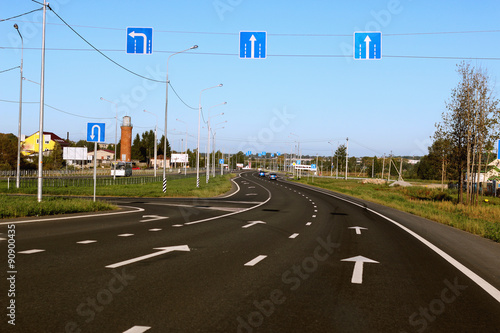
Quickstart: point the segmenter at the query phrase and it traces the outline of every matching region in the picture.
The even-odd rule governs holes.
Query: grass
[[[0,184],[0,198],[0,218],[6,218],[49,215],[106,210],[116,209],[117,207],[101,201],[94,202],[87,199],[70,198],[70,196],[93,196],[93,188],[89,187],[43,187],[43,202],[38,203],[36,197],[21,195],[6,195],[10,194],[37,194],[37,188],[16,189],[11,187],[9,190],[4,182]],[[225,193],[231,189],[231,184],[229,180],[234,174],[212,177],[207,185],[204,176],[200,181],[200,187],[196,189],[196,178],[185,178],[170,180],[167,184],[167,192],[163,193],[161,182],[129,185],[112,185],[97,187],[96,196],[151,197],[213,197]]]
[[[35,196],[26,196],[22,195],[16,196],[0,194],[0,218],[8,218],[27,217],[48,215],[65,214],[85,212],[91,212],[117,209],[116,206],[100,201],[93,202],[93,200],[73,198],[51,197],[45,197],[40,204]]]
[[[500,243],[500,198],[480,197],[478,206],[467,206],[460,204],[456,204],[457,198],[456,191],[435,189],[417,186],[409,187],[390,187],[386,185],[364,184],[357,180],[345,180],[317,178],[308,180],[303,177],[299,182],[331,190],[397,209],[463,230],[492,240]]]

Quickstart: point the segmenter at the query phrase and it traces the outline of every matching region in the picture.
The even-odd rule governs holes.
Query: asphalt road
[[[387,208],[280,180],[274,181],[258,177],[255,172],[246,172],[234,180],[235,189],[229,196],[211,199],[113,199],[124,209],[117,213],[88,215],[84,217],[31,219],[2,221],[0,225],[2,278],[0,287],[2,315],[0,331],[7,332],[374,332],[500,332],[500,245],[457,230]],[[15,297],[5,297],[11,287],[7,264],[7,236],[9,225],[15,222]],[[15,326],[8,324],[8,301],[15,299]]]

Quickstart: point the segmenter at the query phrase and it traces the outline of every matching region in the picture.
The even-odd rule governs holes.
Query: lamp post
[[[332,151],[331,166],[331,172],[330,177],[334,176],[332,175],[333,171],[333,154],[334,156],[333,150],[333,146],[334,146],[329,140],[328,142],[331,146],[332,144]]]
[[[222,129],[225,127],[215,127],[221,124],[227,123],[227,119],[226,121],[221,122],[215,125],[214,124],[213,143],[213,157],[212,162],[213,160],[212,166],[213,164],[212,173],[212,177],[215,177],[215,166],[216,162],[215,155],[216,154],[215,147],[215,130]]]
[[[43,186],[43,147],[44,139],[43,135],[44,121],[44,92],[45,70],[45,52],[46,18],[46,11],[48,3],[44,0],[43,5],[42,33],[41,62],[40,90],[40,101],[39,124],[39,154],[38,158],[37,189],[37,201],[40,202],[42,201]]]
[[[20,32],[17,24],[14,24],[14,27],[17,31],[21,39],[22,47],[21,57],[20,74],[20,89],[19,106],[19,110],[18,133],[18,149],[17,158],[16,181],[16,188],[20,188],[20,165],[21,161],[20,157],[21,153],[21,133],[22,111],[22,91],[23,83],[22,85],[23,77],[23,53],[24,47],[23,38]]]
[[[114,160],[114,167],[113,178],[115,181],[116,177],[116,172],[117,154],[117,124],[118,120],[117,115],[117,103],[113,102],[103,98],[104,97],[100,97],[100,100],[108,102],[115,105],[115,142],[114,147],[115,145]]]
[[[221,113],[210,117],[210,109],[214,108],[214,107],[227,104],[227,102],[224,102],[213,106],[208,109],[207,124],[207,157],[210,157],[210,129],[211,131],[210,123],[210,119],[219,116],[224,115],[224,113]],[[210,170],[210,158],[206,158],[206,182],[207,184],[209,180]]]
[[[146,110],[143,110],[144,112],[149,113],[155,116],[156,118],[156,122],[154,136],[154,177],[158,176],[157,175],[157,171],[156,173],[157,167],[157,136],[158,120],[158,116],[155,114]]]
[[[300,144],[300,138],[297,134],[291,133],[289,134],[295,136],[298,138],[297,144],[297,153],[300,163],[301,161]],[[301,175],[301,171],[300,167],[297,171],[297,178],[300,179]]]
[[[165,194],[167,186],[166,173],[166,165],[167,143],[167,125],[168,103],[168,85],[169,87],[168,71],[170,58],[173,56],[190,50],[198,48],[198,45],[193,45],[193,46],[187,49],[174,53],[169,56],[167,60],[166,77],[166,89],[165,112],[165,117],[164,138],[164,142],[163,165],[163,191]]]
[[[346,138],[346,167],[345,180],[347,180],[348,176],[348,138]]]
[[[200,91],[199,100],[199,110],[198,129],[197,149],[197,172],[196,187],[199,188],[199,180],[200,182],[199,175],[199,159],[200,145],[200,141],[201,121],[201,108],[202,110],[201,103],[201,96],[203,91],[223,86],[223,84],[220,84],[215,86],[203,89]]]
[[[186,133],[185,146],[185,153],[187,156],[187,145],[188,129],[188,124],[185,122],[179,119],[177,119],[175,120],[184,123],[186,126],[186,130],[185,135]],[[188,161],[184,162],[184,174],[186,177],[187,162]]]

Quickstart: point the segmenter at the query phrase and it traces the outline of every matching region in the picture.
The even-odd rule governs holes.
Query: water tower
[[[120,152],[121,156],[120,160],[124,162],[131,162],[131,155],[132,133],[132,129],[133,127],[131,123],[131,117],[127,116],[123,116],[123,121],[121,127],[121,142],[120,140],[121,145]]]

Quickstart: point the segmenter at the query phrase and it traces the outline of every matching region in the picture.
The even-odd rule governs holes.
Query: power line
[[[169,85],[172,89],[174,93],[183,104],[187,107],[194,110],[196,110],[199,108],[195,108],[188,105],[178,94],[170,82],[168,82]]]
[[[44,8],[38,8],[40,9],[36,9],[19,15],[14,16],[9,18],[3,19],[0,20],[0,22],[6,21],[19,17],[32,13],[36,11],[42,10]]]
[[[1,71],[0,70],[0,74],[5,72],[10,71],[21,67],[19,66],[17,66],[15,67]]]
[[[471,57],[449,56],[431,56],[409,55],[382,55],[382,58],[395,58],[418,59],[452,60],[491,60],[496,61],[500,60],[500,57]],[[352,58],[352,55],[328,54],[267,54],[267,57],[284,57],[307,58]],[[201,52],[193,52],[188,54],[197,55],[229,56],[237,57],[239,55],[235,53]],[[91,49],[76,49],[54,48],[46,48],[46,51],[94,51]],[[103,51],[110,52],[124,52],[124,49],[109,49]],[[157,50],[156,53],[176,53],[173,51]],[[144,76],[133,72],[118,64],[121,67],[135,75],[145,78]],[[17,47],[6,47],[0,46],[0,49],[20,49]],[[40,48],[35,47],[29,48],[25,47],[24,50],[40,50]],[[163,83],[167,82],[165,81],[155,80],[148,78],[146,78],[152,81]],[[188,107],[193,109],[190,105]],[[111,61],[116,64],[112,59]]]
[[[429,35],[452,34],[463,34],[486,33],[499,33],[500,30],[495,29],[493,30],[448,31],[426,32],[391,33],[384,33],[384,36],[394,36]],[[354,34],[330,34],[308,33],[309,34],[301,33],[268,33],[268,36],[293,37],[352,37]],[[218,32],[196,31],[163,30],[155,30],[155,33],[165,33],[188,34],[215,35],[221,35],[236,36],[240,34],[237,32]],[[121,31],[125,29],[122,28],[105,27],[82,25],[74,25],[75,27],[86,28]],[[34,21],[22,21],[20,22],[35,23],[40,24],[40,22]],[[56,23],[46,23],[53,25],[63,25]]]

